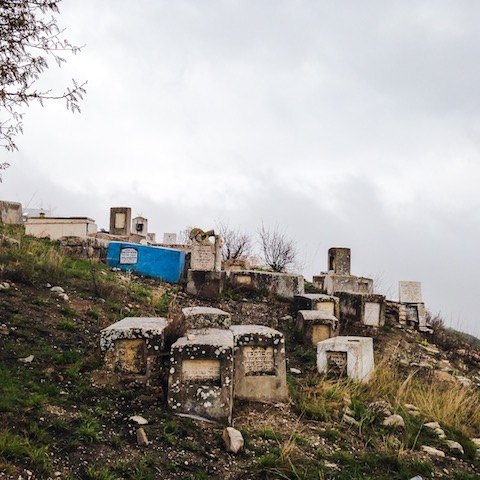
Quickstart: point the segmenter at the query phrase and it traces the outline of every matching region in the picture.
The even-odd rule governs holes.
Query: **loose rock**
[[[452,452],[464,454],[464,450],[461,444],[455,441],[450,440],[446,440],[446,443],[448,447]]]
[[[142,428],[138,428],[137,431],[137,444],[140,446],[145,446],[149,444],[150,443],[146,434],[145,430]]]
[[[144,417],[137,415],[131,417],[128,419],[140,425],[144,425],[148,424],[148,419],[147,421]]]
[[[383,423],[384,426],[388,426],[398,428],[405,428],[405,424],[404,420],[401,416],[397,414],[393,414],[385,419]]]
[[[422,445],[421,450],[431,456],[434,456],[443,458],[445,457],[445,453],[444,452],[433,447],[427,446],[423,446]]]
[[[222,437],[224,442],[225,446],[227,452],[236,453],[244,446],[244,440],[241,432],[232,427],[228,427],[224,429]]]

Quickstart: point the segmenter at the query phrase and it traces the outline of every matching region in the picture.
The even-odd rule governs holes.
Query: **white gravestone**
[[[399,299],[400,303],[422,303],[421,282],[409,281],[399,281]]]

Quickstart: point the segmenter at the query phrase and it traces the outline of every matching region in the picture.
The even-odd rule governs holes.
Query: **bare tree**
[[[258,232],[262,249],[263,257],[266,264],[276,272],[284,272],[290,267],[294,266],[297,256],[296,246],[293,240],[288,239],[284,232],[280,231],[277,226],[273,229],[267,228],[262,222],[262,225]]]
[[[183,229],[179,232],[178,239],[178,243],[182,245],[191,245],[192,241],[190,237],[190,232],[192,231],[193,227],[189,225]]]
[[[59,65],[66,61],[61,54],[67,51],[77,53],[81,48],[72,45],[62,37],[63,32],[57,24],[57,19],[52,15],[60,13],[58,6],[61,0],[0,0],[0,111],[2,116],[0,120],[0,146],[11,151],[17,149],[14,138],[18,133],[22,133],[22,109],[29,106],[32,101],[36,101],[43,105],[44,100],[61,99],[66,101],[67,108],[73,112],[80,111],[79,103],[85,92],[85,83],[79,84],[74,81],[71,87],[60,93],[54,93],[50,90],[36,90],[35,85],[40,76],[49,67],[47,59],[51,58]],[[9,164],[0,164],[0,169],[6,168]]]
[[[222,248],[222,256],[223,260],[236,260],[241,258],[244,259],[248,258],[251,254],[252,246],[252,241],[250,235],[237,229],[230,228],[228,223],[221,221],[217,223],[216,228],[223,241]]]

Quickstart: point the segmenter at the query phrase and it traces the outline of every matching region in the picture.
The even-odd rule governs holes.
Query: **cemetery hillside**
[[[132,219],[129,209],[113,208],[109,232],[97,232],[93,220],[86,218],[54,219],[42,215],[23,221],[0,221],[0,479],[152,480],[157,479],[217,480],[278,479],[313,480],[381,479],[396,480],[442,479],[471,480],[480,478],[480,342],[475,338],[447,328],[439,316],[430,314],[436,305],[423,305],[420,282],[400,280],[398,301],[377,294],[373,280],[350,273],[350,249],[332,247],[326,257],[326,270],[307,283],[300,274],[253,267],[241,255],[221,261],[222,234],[193,227],[184,241],[168,233],[160,244],[147,231],[147,218]]]

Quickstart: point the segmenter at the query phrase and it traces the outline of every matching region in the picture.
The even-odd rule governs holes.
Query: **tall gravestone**
[[[131,233],[131,208],[127,207],[112,207],[110,210],[110,235],[129,236]]]
[[[421,286],[421,282],[413,281],[399,281],[399,300],[401,304],[405,305],[406,315],[406,323],[409,325],[417,326],[420,331],[428,331],[425,306],[422,300]]]

